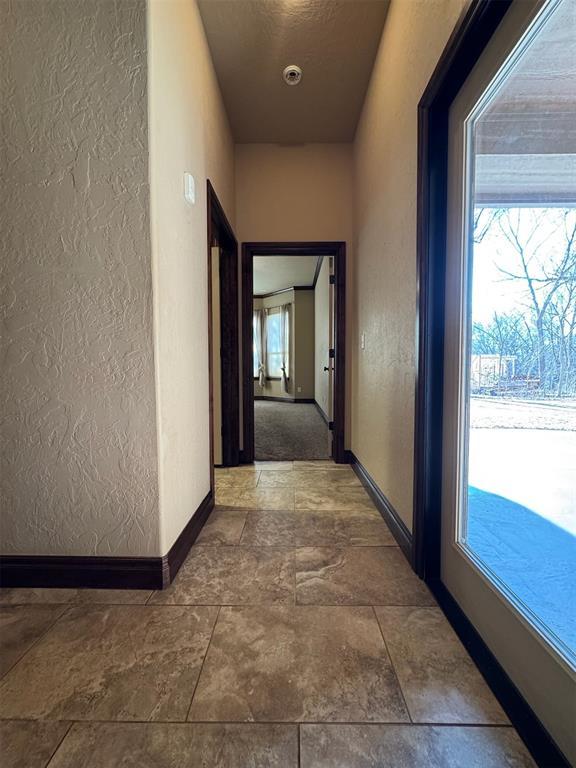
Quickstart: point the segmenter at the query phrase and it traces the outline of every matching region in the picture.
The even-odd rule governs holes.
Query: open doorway
[[[208,218],[208,284],[209,306],[209,368],[210,390],[211,442],[210,450],[211,466],[236,466],[239,462],[240,423],[239,418],[239,370],[238,297],[238,260],[236,239],[212,185],[207,181]]]
[[[252,243],[243,245],[242,271],[243,447],[242,460],[251,461],[319,460],[332,458],[338,462],[344,462],[344,431],[345,245],[341,243]]]

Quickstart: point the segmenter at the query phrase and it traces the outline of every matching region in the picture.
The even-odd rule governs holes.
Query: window
[[[575,116],[574,59],[564,42],[574,18],[571,0],[550,3],[542,21],[524,39],[473,108],[464,124],[467,177],[468,237],[464,257],[467,283],[463,391],[462,492],[456,538],[466,555],[571,664],[576,667],[576,495],[576,354],[576,133],[557,127]]]
[[[258,379],[260,365],[261,363],[259,354],[261,347],[259,336],[260,331],[259,327],[260,313],[260,309],[253,312],[253,377]]]
[[[266,378],[282,378],[282,367],[285,366],[287,379],[289,376],[290,320],[291,315],[289,305],[268,310],[255,310],[253,314],[253,377],[258,379],[263,365]]]
[[[267,363],[267,376],[273,378],[280,378],[282,375],[283,353],[282,346],[281,309],[277,308],[270,311],[266,318],[266,341]]]

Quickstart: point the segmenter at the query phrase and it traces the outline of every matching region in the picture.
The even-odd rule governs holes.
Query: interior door
[[[211,264],[212,276],[211,280],[212,300],[212,390],[213,416],[213,442],[214,462],[215,466],[221,466],[223,462],[222,439],[222,403],[221,380],[221,312],[220,289],[220,247],[216,245],[211,247]]]
[[[450,130],[445,328],[441,577],[445,584],[567,758],[576,764],[576,407],[576,206],[576,4],[571,0],[515,0],[453,104],[448,118]]]
[[[329,263],[328,308],[328,369],[328,416],[331,423],[334,419],[334,368],[335,358],[334,354],[335,346],[334,328],[335,324],[334,319],[334,310],[335,306],[334,295],[334,257],[328,257]]]
[[[334,415],[333,399],[334,395],[334,365],[335,361],[330,350],[334,348],[334,325],[333,314],[334,296],[331,278],[333,271],[333,257],[323,255],[315,289],[315,384],[315,400],[325,419],[329,423],[333,421]],[[333,432],[328,430],[327,441],[327,454],[332,455]]]

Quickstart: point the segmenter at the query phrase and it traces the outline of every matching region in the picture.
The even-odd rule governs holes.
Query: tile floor
[[[130,591],[9,589],[0,592],[0,763],[3,768],[295,768],[525,768],[535,765],[423,583],[412,573],[385,524],[351,469],[326,462],[281,462],[217,471],[217,505],[173,585],[163,592]]]

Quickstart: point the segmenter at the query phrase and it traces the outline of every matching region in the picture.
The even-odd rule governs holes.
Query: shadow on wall
[[[468,522],[467,545],[481,560],[571,651],[576,657],[576,537],[529,509],[509,499],[470,486],[468,493]]]

